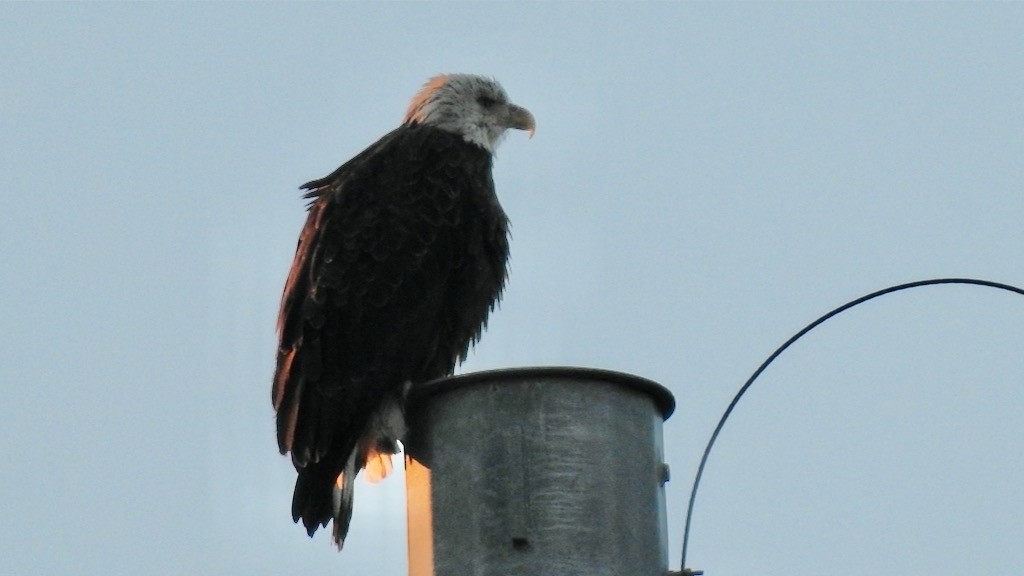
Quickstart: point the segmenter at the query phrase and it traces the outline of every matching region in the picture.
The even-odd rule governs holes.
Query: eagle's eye
[[[478,104],[485,108],[490,108],[497,104],[497,100],[487,95],[480,95],[477,99]]]

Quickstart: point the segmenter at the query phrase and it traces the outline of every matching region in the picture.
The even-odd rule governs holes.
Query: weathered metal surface
[[[441,380],[413,389],[407,413],[411,429],[406,451],[410,562],[409,576],[661,576],[668,570],[664,489],[668,469],[663,465],[662,424],[675,406],[671,394],[658,384],[634,376],[602,370],[551,367],[489,371]]]

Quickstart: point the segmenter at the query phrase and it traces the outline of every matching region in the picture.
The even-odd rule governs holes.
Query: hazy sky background
[[[538,118],[536,137],[512,133],[498,152],[494,180],[513,225],[511,279],[501,308],[464,370],[547,364],[582,365],[632,372],[671,388],[679,406],[665,427],[672,568],[677,569],[686,499],[702,446],[736,389],[774,348],[816,316],[854,297],[895,283],[941,276],[972,276],[1024,286],[1024,3],[550,4],[5,4],[0,9],[0,407],[0,574],[151,575],[405,574],[404,484],[401,476],[376,487],[360,482],[350,538],[340,556],[322,532],[311,542],[288,515],[294,471],[276,449],[270,399],[278,299],[305,213],[297,185],[327,173],[399,123],[409,99],[430,75],[453,71],[490,74]],[[739,407],[713,453],[696,510],[689,563],[713,576],[761,574],[1020,574],[1024,567],[1024,298],[985,288],[933,287],[887,297],[844,314],[801,341],[768,370]]]

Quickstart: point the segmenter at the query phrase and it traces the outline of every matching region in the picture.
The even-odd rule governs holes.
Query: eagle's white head
[[[474,143],[493,153],[508,128],[529,130],[531,137],[535,127],[533,116],[529,111],[510,102],[504,88],[495,80],[471,74],[448,74],[432,77],[412,100],[404,120],[406,124],[419,123],[432,126],[461,135],[466,141]]]

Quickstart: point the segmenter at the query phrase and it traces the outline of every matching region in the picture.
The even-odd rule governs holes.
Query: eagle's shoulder
[[[413,122],[401,125],[385,135],[326,176],[304,183],[300,188],[305,191],[305,198],[315,200],[334,190],[341,190],[349,181],[365,179],[384,180],[397,177],[409,178],[414,173],[441,171],[451,174],[453,167],[458,166],[474,171],[491,169],[491,154],[480,146],[467,141],[459,135],[433,126]]]

